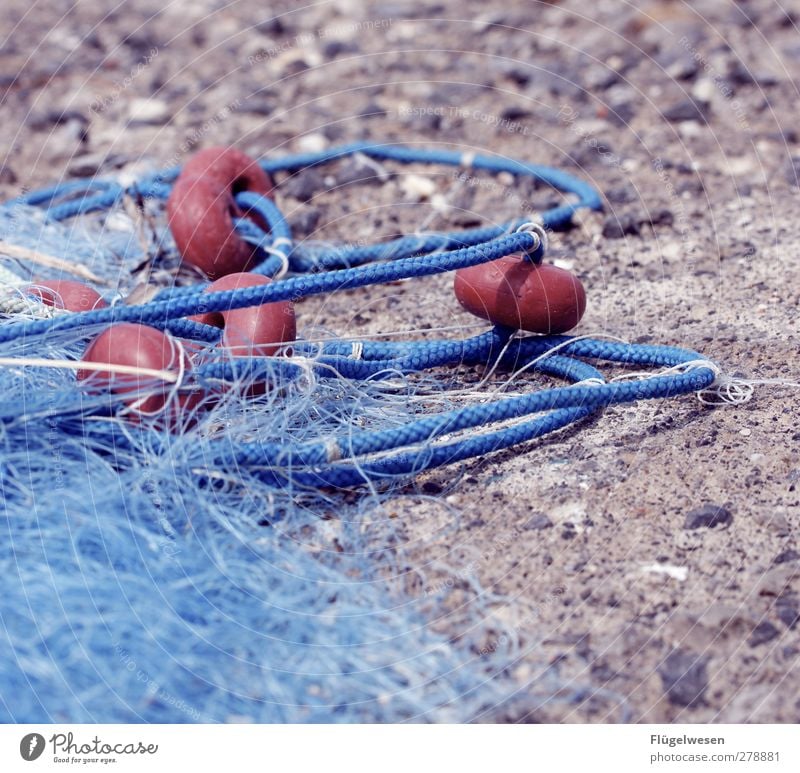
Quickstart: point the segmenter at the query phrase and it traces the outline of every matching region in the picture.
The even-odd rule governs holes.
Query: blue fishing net
[[[21,279],[18,287],[6,277],[0,333],[0,565],[5,582],[0,605],[0,720],[25,722],[213,722],[466,721],[507,719],[589,699],[615,704],[619,697],[567,682],[537,654],[537,637],[494,613],[511,602],[482,589],[475,578],[426,559],[425,544],[392,509],[404,497],[422,514],[437,511],[429,539],[458,534],[458,512],[434,507],[413,483],[421,472],[526,443],[614,404],[705,390],[717,379],[717,369],[698,354],[669,347],[628,345],[569,336],[526,336],[498,326],[465,339],[362,340],[300,334],[289,355],[232,359],[218,344],[219,330],[185,319],[197,310],[204,282],[166,284],[137,303],[127,303],[143,265],[158,255],[160,270],[173,279],[178,257],[162,217],[144,237],[128,210],[160,212],[178,170],[169,170],[126,187],[111,181],[74,182],[21,197],[0,207],[0,241],[82,266],[112,306],[87,313],[57,313],[29,300],[20,308],[24,285],[44,269],[17,250],[7,264]],[[205,311],[238,308],[451,270],[542,247],[539,235],[519,221],[445,234],[414,235],[368,246],[297,246],[278,208],[269,200],[243,192],[236,201],[261,213],[268,232],[239,221],[239,232],[263,251],[257,272],[282,277],[268,285],[204,295]],[[203,400],[168,427],[156,416],[135,416],[121,396],[87,388],[74,377],[88,340],[112,322],[151,324],[192,345],[200,363],[170,394],[200,393]],[[578,208],[601,206],[593,188],[562,172],[498,157],[469,157],[474,168],[530,176],[564,191],[564,202],[541,215],[544,228],[565,227]],[[459,153],[360,144],[262,162],[268,172],[301,169],[360,152],[386,162],[464,163]],[[535,371],[568,382],[509,396],[486,396],[451,387],[448,369],[466,364],[484,367],[488,373]],[[602,362],[659,372],[627,380],[606,380],[599,366]],[[531,665],[520,678],[516,665]]]

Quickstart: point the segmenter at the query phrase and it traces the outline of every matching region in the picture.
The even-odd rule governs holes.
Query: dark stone
[[[122,40],[122,45],[128,47],[137,56],[143,58],[160,48],[161,44],[159,40],[151,31],[144,27],[132,33]]]
[[[641,219],[638,215],[631,213],[627,213],[619,216],[612,214],[606,217],[603,224],[602,235],[606,238],[613,239],[622,238],[629,235],[635,236],[640,234]]]
[[[531,116],[531,111],[523,107],[515,105],[511,105],[503,109],[500,114],[501,119],[509,121],[517,121],[523,118]]]
[[[787,549],[776,556],[773,562],[775,564],[779,564],[794,561],[800,559],[800,553],[793,549]]]
[[[254,25],[254,28],[261,34],[272,36],[282,34],[287,31],[284,21],[281,17],[276,17],[262,21]]]
[[[636,114],[636,108],[629,102],[624,102],[608,106],[608,113],[607,120],[618,126],[627,126]]]
[[[339,41],[329,41],[323,48],[323,55],[328,59],[334,59],[344,54],[358,53],[360,49],[357,43],[353,42]]]
[[[777,599],[775,607],[778,619],[792,631],[800,620],[800,604],[795,596],[782,596]]]
[[[272,98],[261,95],[251,95],[242,101],[237,108],[238,112],[269,117],[274,113],[276,108],[276,101]]]
[[[620,73],[613,69],[601,64],[592,64],[583,71],[582,78],[583,83],[586,89],[591,92],[604,91],[621,81],[621,77]]]
[[[320,213],[317,209],[306,207],[293,216],[291,220],[291,225],[293,233],[301,234],[307,236],[313,233],[317,226],[320,219]]]
[[[673,213],[668,209],[661,209],[649,214],[648,222],[652,225],[660,225],[671,226],[674,221]]]
[[[60,111],[56,109],[52,109],[41,113],[32,114],[28,120],[28,125],[35,130],[41,130],[73,122],[78,123],[83,126],[88,126],[89,122],[88,118],[83,114],[76,110],[70,110]]]
[[[708,105],[691,99],[686,99],[672,105],[664,110],[662,114],[665,119],[671,122],[695,121],[702,123],[707,123],[708,111]]]
[[[677,80],[693,80],[699,71],[699,64],[692,56],[680,56],[670,64],[668,69],[669,75]]]
[[[312,168],[297,173],[290,178],[281,186],[284,193],[300,201],[305,202],[309,201],[319,191],[326,189],[326,185],[322,174],[317,170]]]
[[[296,59],[287,63],[284,67],[282,73],[285,77],[290,77],[294,75],[298,75],[310,69],[310,65],[304,59]]]
[[[359,161],[358,159],[350,157],[342,162],[335,174],[337,185],[360,184],[380,184],[382,181],[375,169]]]
[[[756,626],[748,640],[749,647],[756,647],[773,640],[780,635],[778,628],[768,621],[763,621]]]
[[[0,183],[5,184],[15,184],[18,178],[13,170],[10,166],[4,165],[0,165]]]
[[[541,530],[553,527],[553,522],[548,516],[542,513],[536,513],[524,524],[523,529],[526,530]]]
[[[530,68],[522,66],[513,66],[503,71],[504,76],[519,86],[526,86],[530,82],[533,72]]]
[[[787,163],[786,174],[786,178],[790,185],[800,187],[800,157],[791,157]]]
[[[677,706],[688,708],[693,708],[705,703],[704,697],[708,688],[707,663],[707,658],[688,651],[678,649],[670,653],[658,669],[664,690],[670,703]]]
[[[88,156],[78,157],[69,165],[68,170],[69,174],[76,177],[86,177],[94,175],[105,169],[117,169],[121,168],[131,161],[132,157],[118,153],[105,156],[98,154]]]
[[[637,200],[638,196],[635,189],[629,185],[625,185],[607,189],[605,195],[606,199],[609,203],[618,204],[630,203]]]
[[[386,110],[378,104],[374,102],[369,102],[357,115],[356,117],[363,119],[369,118],[384,117],[387,115]]]
[[[720,505],[712,504],[706,504],[699,508],[690,511],[686,516],[683,529],[692,530],[702,528],[714,528],[717,526],[727,526],[731,524],[733,520],[732,512]]]
[[[728,66],[727,80],[734,86],[752,86],[769,87],[777,85],[779,82],[778,78],[768,74],[758,74],[750,71],[745,63],[737,59]]]

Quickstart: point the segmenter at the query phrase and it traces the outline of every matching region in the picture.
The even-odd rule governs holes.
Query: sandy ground
[[[139,171],[182,162],[193,148],[228,142],[256,155],[319,147],[362,137],[497,152],[569,169],[592,181],[607,197],[606,212],[582,216],[576,228],[555,237],[552,256],[574,267],[588,288],[590,308],[577,332],[692,347],[740,376],[796,381],[797,309],[800,299],[800,153],[796,115],[800,46],[797,19],[772,2],[514,2],[322,2],[297,12],[289,4],[244,2],[7,2],[1,22],[0,192],[6,197],[65,176]],[[797,722],[800,718],[800,586],[797,391],[763,384],[746,404],[710,409],[692,397],[612,410],[567,434],[419,480],[419,493],[441,498],[398,497],[397,514],[408,519],[409,538],[426,542],[416,561],[464,562],[486,589],[506,598],[505,620],[562,678],[623,695],[634,721]],[[505,219],[554,201],[553,193],[501,179],[456,180],[451,170],[403,169],[385,181],[358,182],[364,171],[346,163],[286,180],[277,197],[302,237],[371,241],[416,228],[449,228]],[[480,329],[454,302],[448,276],[301,303],[301,323],[352,335],[459,326]],[[496,720],[607,721],[620,716],[610,701],[587,702],[526,715],[500,714]],[[460,531],[436,536],[437,506],[461,511]],[[409,173],[432,179],[435,190],[421,191]],[[717,524],[694,511],[712,504]],[[534,666],[523,661],[516,676],[523,681]]]

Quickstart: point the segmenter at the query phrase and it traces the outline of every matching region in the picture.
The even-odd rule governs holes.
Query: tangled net
[[[55,313],[22,292],[38,267],[18,253],[15,275],[2,277],[0,340],[0,492],[3,502],[0,564],[6,583],[0,606],[5,656],[0,663],[0,720],[24,722],[202,722],[472,721],[535,712],[555,702],[607,701],[612,712],[619,697],[565,681],[497,611],[509,601],[481,589],[474,577],[448,583],[455,570],[415,559],[425,549],[390,512],[397,497],[421,497],[409,484],[419,472],[493,452],[556,431],[610,404],[701,391],[713,384],[718,371],[695,353],[668,347],[636,346],[562,336],[522,337],[498,326],[469,339],[408,342],[348,340],[301,334],[290,356],[233,360],[216,342],[219,332],[185,319],[196,308],[201,285],[168,285],[141,303],[126,306],[138,267],[157,256],[158,269],[171,278],[179,261],[158,208],[178,170],[171,170],[125,188],[110,180],[69,183],[0,206],[0,241],[84,266],[113,306],[81,314]],[[260,272],[290,274],[270,285],[205,295],[205,310],[239,307],[450,270],[539,246],[519,222],[453,234],[417,235],[368,247],[305,248],[293,245],[288,227],[273,203],[240,193],[242,206],[261,209],[269,234],[240,221],[240,232],[264,250]],[[75,369],[89,338],[113,321],[142,321],[189,340],[202,357],[191,384],[176,383],[174,397],[187,388],[209,396],[170,431],[153,415],[128,421],[130,410],[119,395],[97,393],[75,382]],[[443,368],[466,364],[519,373],[533,369],[577,384],[490,398],[477,389],[449,390],[440,377]],[[600,206],[594,190],[564,174],[515,161],[472,156],[476,168],[534,176],[579,197],[542,215],[547,227],[566,226],[576,208]],[[383,160],[463,163],[464,156],[361,144],[263,163],[268,172],[297,169],[358,152]],[[608,381],[588,360],[661,368],[654,376]],[[151,240],[144,244],[126,211],[131,204],[157,213]],[[447,509],[431,529],[430,541],[458,528],[458,514]],[[521,681],[514,670],[520,661],[535,665]],[[273,388],[254,391],[253,384],[265,381]]]

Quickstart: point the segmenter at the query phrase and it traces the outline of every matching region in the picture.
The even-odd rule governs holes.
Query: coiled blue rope
[[[247,466],[277,484],[290,480],[294,485],[351,486],[388,476],[403,476],[499,450],[548,434],[609,405],[680,395],[703,390],[715,381],[715,370],[694,352],[668,347],[613,343],[560,336],[513,337],[514,331],[499,327],[464,341],[326,343],[319,350],[299,342],[294,353],[311,357],[314,372],[321,378],[375,379],[466,362],[532,368],[579,384],[459,408],[426,417],[389,430],[362,431],[303,443],[214,443],[213,464]],[[517,229],[524,220],[454,232],[412,235],[373,245],[344,245],[315,257],[293,244],[291,231],[278,206],[270,199],[247,192],[238,194],[237,202],[244,211],[256,213],[268,226],[266,233],[247,218],[236,222],[238,232],[261,250],[262,260],[255,270],[270,276],[292,272],[268,285],[203,295],[203,312],[228,310],[447,272],[538,248],[537,236]],[[575,198],[540,214],[545,229],[565,228],[579,208],[600,209],[603,203],[595,188],[565,172],[508,158],[358,142],[314,153],[292,155],[260,162],[266,173],[291,172],[359,153],[378,161],[441,164],[533,178]],[[147,304],[113,307],[42,320],[22,321],[0,327],[0,342],[25,342],[64,331],[97,330],[97,326],[120,322],[146,323],[198,341],[213,342],[219,338],[220,330],[185,319],[197,313],[201,286],[165,289]],[[124,188],[113,181],[71,181],[8,201],[7,207],[23,205],[44,207],[49,218],[59,221],[113,207],[125,196],[166,200],[180,169],[173,167]],[[246,374],[251,377],[275,372],[275,358],[254,358],[246,363],[210,363],[195,370],[197,379],[227,379]],[[605,383],[601,373],[580,357],[622,364],[674,368],[675,372],[635,381]],[[460,438],[457,434],[511,421],[514,425]],[[299,370],[290,359],[281,364],[281,372],[289,378]]]

